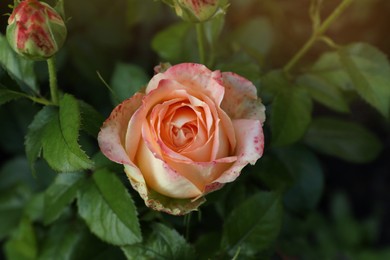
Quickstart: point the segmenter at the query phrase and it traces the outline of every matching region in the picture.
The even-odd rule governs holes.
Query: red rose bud
[[[15,7],[11,15],[8,20],[8,24],[6,34],[11,47],[19,54],[27,58],[35,60],[44,60],[49,58],[55,54],[62,46],[66,38],[67,30],[63,19],[56,11],[56,10],[45,3],[37,0],[25,0]]]
[[[178,16],[182,17],[185,20],[193,22],[203,22],[211,19],[219,14],[224,14],[226,9],[228,5],[226,0],[173,0],[173,6]]]

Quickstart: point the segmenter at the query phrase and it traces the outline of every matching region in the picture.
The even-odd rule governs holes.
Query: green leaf
[[[23,91],[25,91],[37,93],[39,92],[37,81],[34,71],[34,62],[22,58],[13,51],[9,45],[5,37],[0,34],[0,64],[8,73],[20,86]]]
[[[364,43],[358,43],[339,50],[340,60],[358,93],[361,97],[374,107],[384,116],[388,118],[390,110],[390,64],[385,55],[376,48]]]
[[[168,61],[172,63],[177,63],[186,61],[191,60],[195,60],[198,58],[193,57],[195,52],[192,50],[196,49],[196,40],[191,38],[191,34],[193,31],[190,23],[185,23],[181,22],[176,24],[175,24],[168,27],[162,31],[156,34],[152,41],[152,46],[153,50],[157,52],[161,59]]]
[[[39,257],[40,260],[49,260],[56,259],[60,256],[62,260],[83,259],[125,259],[123,254],[119,248],[106,244],[91,234],[86,226],[78,221],[77,219],[72,219],[69,221],[60,221],[51,226],[45,237],[41,246]]]
[[[349,107],[339,88],[324,78],[319,77],[318,75],[312,74],[306,74],[301,76],[297,80],[298,84],[305,88],[313,99],[329,108],[339,112],[345,113],[349,112]]]
[[[95,108],[88,104],[82,101],[79,101],[79,106],[81,117],[81,129],[83,130],[90,135],[94,137],[97,137],[104,120],[104,118],[100,113],[95,110]]]
[[[54,170],[61,172],[73,172],[85,169],[89,169],[93,166],[93,162],[88,157],[78,144],[78,138],[80,126],[80,112],[77,100],[73,96],[66,94],[60,101],[58,118],[54,117],[45,128],[44,136],[42,140],[43,156]]]
[[[13,100],[14,100],[25,97],[26,96],[22,93],[21,93],[4,88],[0,86],[0,106],[4,104]]]
[[[112,76],[110,85],[114,92],[113,101],[115,98],[119,98],[119,103],[126,99],[132,96],[137,92],[140,91],[141,87],[145,86],[149,80],[149,76],[138,66],[131,64],[121,63],[117,63]]]
[[[65,95],[60,102],[60,107],[59,111],[53,107],[46,106],[36,115],[32,123],[30,124],[28,133],[26,136],[26,151],[30,164],[33,165],[37,158],[41,155],[41,151],[43,151],[43,156],[51,167],[55,170],[61,172],[73,172],[85,169],[91,168],[94,164],[81,149],[77,142],[80,125],[80,114],[77,101],[71,95]]]
[[[275,156],[265,155],[261,160],[261,167],[251,175],[255,178],[259,180],[272,190],[277,190],[284,191],[293,184],[294,179],[286,166],[277,158]]]
[[[240,255],[253,255],[265,249],[277,238],[282,222],[282,205],[280,195],[269,192],[259,192],[254,195],[235,208],[228,217],[225,222],[223,231],[222,246],[224,250],[228,251],[231,256],[235,254],[236,251],[240,249]]]
[[[137,216],[137,212],[133,202],[130,196],[125,188],[118,178],[112,173],[104,169],[93,173],[93,181],[85,182],[85,184],[78,194],[78,208],[80,216],[85,220],[91,231],[103,240],[114,245],[122,246],[136,243],[141,241],[142,237]]]
[[[331,84],[344,91],[350,91],[354,90],[353,86],[350,79],[348,75],[345,71],[340,61],[338,53],[334,51],[330,52],[327,52],[321,55],[319,59],[313,65],[309,72],[312,75],[318,76]]]
[[[18,185],[7,189],[2,189],[0,192],[0,240],[9,235],[12,230],[18,225],[22,217],[24,207],[31,193],[24,185]]]
[[[32,122],[29,126],[28,132],[25,138],[26,154],[31,168],[34,169],[33,165],[37,159],[41,155],[42,147],[42,141],[44,137],[45,133],[44,129],[46,129],[48,125],[56,116],[57,111],[52,107],[47,106],[37,113]]]
[[[356,91],[364,100],[370,104],[386,117],[388,117],[390,109],[390,88],[388,87],[390,83],[390,63],[384,54],[374,47],[364,43],[355,43],[341,49],[337,52],[330,52],[323,54],[310,70],[310,74],[314,74],[345,91]]]
[[[178,260],[185,259],[196,259],[195,257],[193,248],[188,244],[182,236],[178,234],[176,230],[167,227],[161,224],[157,223],[152,223],[152,231],[145,243],[122,247],[122,249],[128,259],[137,259],[141,260],[154,259]]]
[[[37,241],[34,229],[31,222],[28,218],[23,218],[17,230],[12,234],[11,239],[6,242],[5,247],[5,254],[8,260],[36,260],[38,251],[37,245]]]
[[[343,159],[350,162],[357,163],[367,163],[375,159],[382,150],[382,144],[380,140],[368,130],[359,124],[331,118],[318,118],[312,122],[304,138],[305,143],[320,152]]]
[[[312,101],[306,91],[298,87],[292,86],[288,89],[286,89],[278,93],[272,104],[271,117],[270,121],[272,136],[272,144],[275,146],[282,146],[291,144],[299,140],[304,134],[311,120],[312,105]]]
[[[36,193],[31,196],[25,207],[24,214],[32,221],[42,221],[43,217],[44,205],[44,194],[45,193],[41,192],[40,193]]]
[[[197,240],[195,245],[197,254],[198,254],[198,259],[214,259],[213,256],[215,256],[218,251],[219,251],[219,247],[221,239],[221,232],[210,232],[208,233],[202,233]]]
[[[44,222],[46,225],[51,223],[57,219],[63,211],[65,207],[75,199],[77,195],[77,192],[81,184],[85,177],[85,175],[80,173],[68,173],[64,174],[59,174],[51,185],[46,189],[44,196]]]
[[[39,172],[35,177],[31,173],[27,159],[23,156],[18,156],[8,161],[3,164],[0,170],[0,190],[9,188],[16,185],[21,184],[28,186],[32,191],[40,191],[47,187],[51,180],[53,175],[53,173],[44,168],[42,164],[38,164]]]
[[[274,37],[272,28],[271,24],[267,18],[261,18],[257,17],[241,25],[233,32],[232,37],[232,41],[237,43],[248,53],[253,56],[261,63],[264,61],[264,57],[270,50],[272,46]]]
[[[324,188],[324,179],[322,167],[317,157],[309,150],[300,146],[296,146],[276,150],[277,159],[288,169],[289,175],[293,177],[293,185],[285,192],[284,201],[285,204],[288,209],[301,214],[315,209],[320,201]]]

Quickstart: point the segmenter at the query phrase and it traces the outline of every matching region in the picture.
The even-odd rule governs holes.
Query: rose
[[[174,8],[177,15],[183,19],[187,21],[196,22],[203,22],[213,18],[219,14],[224,14],[228,6],[227,0],[162,0]]]
[[[249,81],[242,77],[230,72],[211,71],[201,64],[184,63],[168,68],[165,72],[156,74],[149,82],[144,93],[139,92],[116,107],[101,128],[98,138],[101,151],[111,160],[124,165],[125,171],[132,185],[140,194],[147,206],[173,214],[184,214],[197,208],[204,200],[203,195],[220,188],[226,183],[234,181],[248,163],[254,164],[261,156],[263,151],[263,137],[262,124],[265,120],[264,107],[258,99],[255,86]]]
[[[25,0],[16,6],[9,18],[6,33],[9,44],[19,54],[27,58],[35,60],[43,60],[51,57],[61,48],[66,38],[67,30],[64,22],[61,16],[57,13],[55,9],[51,7],[47,4],[36,0]]]

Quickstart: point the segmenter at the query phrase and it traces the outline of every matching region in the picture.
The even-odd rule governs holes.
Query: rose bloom
[[[248,163],[253,164],[261,157],[264,144],[262,126],[265,119],[265,109],[257,95],[256,87],[248,80],[236,74],[229,72],[211,71],[201,64],[184,63],[169,68],[164,72],[156,74],[149,82],[144,93],[139,92],[116,107],[101,128],[98,139],[101,150],[110,160],[124,165],[125,171],[132,185],[139,193],[149,207],[172,214],[180,215],[196,209],[204,200],[203,196],[212,191],[219,189],[226,183],[234,181]]]

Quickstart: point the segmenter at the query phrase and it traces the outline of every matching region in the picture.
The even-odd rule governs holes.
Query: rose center
[[[165,122],[165,128],[169,137],[169,141],[171,148],[177,150],[175,151],[184,149],[194,141],[198,132],[197,120],[197,116],[193,109],[187,106],[183,106],[182,103],[180,108],[174,109],[166,119]]]
[[[196,126],[192,122],[186,124],[181,127],[178,127],[173,124],[172,125],[171,131],[172,135],[172,143],[177,147],[182,147],[189,143],[193,140],[195,136],[197,131]]]

